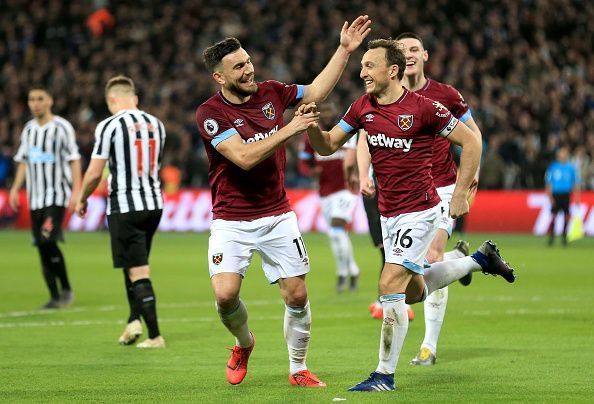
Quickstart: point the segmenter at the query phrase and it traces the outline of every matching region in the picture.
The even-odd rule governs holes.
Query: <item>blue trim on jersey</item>
[[[304,94],[304,85],[297,85],[297,91],[296,100],[301,100],[303,98]]]
[[[420,275],[424,275],[424,268],[421,266],[407,259],[404,259],[402,266],[411,271]]]
[[[298,158],[304,160],[309,160],[313,158],[313,155],[310,153],[304,151],[300,151],[298,155]]]
[[[212,146],[216,148],[218,144],[236,134],[239,134],[235,128],[230,128],[215,136],[211,142]]]
[[[344,119],[341,119],[338,125],[344,132],[349,133],[353,132],[356,129],[354,128],[344,121]]]
[[[304,94],[304,85],[296,85],[297,87],[297,93],[294,102],[296,104],[303,98]],[[286,108],[289,110],[291,110],[295,108],[296,106],[297,105],[292,105]]]
[[[459,118],[458,118],[460,122],[464,123],[469,120],[472,116],[471,110],[469,109],[468,111]]]
[[[398,293],[400,294],[388,294],[380,296],[379,299],[380,302],[396,302],[402,300],[406,298],[406,294],[402,294]]]

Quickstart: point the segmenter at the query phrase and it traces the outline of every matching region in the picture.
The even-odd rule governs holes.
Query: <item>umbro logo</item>
[[[372,122],[374,118],[374,115],[370,113],[370,114],[365,115],[366,121],[367,122]]]
[[[234,121],[234,125],[237,127],[240,127],[244,125],[244,121],[241,119],[237,119]]]
[[[393,254],[398,256],[402,255],[403,251],[403,250],[398,247],[397,247],[393,249]]]

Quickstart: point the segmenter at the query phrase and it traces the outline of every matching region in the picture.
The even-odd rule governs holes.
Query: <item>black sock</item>
[[[156,300],[150,279],[144,278],[145,279],[140,279],[132,283],[132,288],[137,304],[139,305],[141,314],[144,319],[148,329],[149,338],[153,339],[160,335],[158,324],[156,309]]]
[[[63,291],[66,290],[72,290],[67,275],[65,263],[63,255],[57,244],[58,243],[46,243],[47,252],[49,256],[48,260],[48,264],[53,272],[57,276],[60,281],[61,286]]]
[[[140,308],[135,298],[134,293],[132,289],[132,283],[129,278],[128,271],[124,269],[125,286],[127,298],[129,304],[130,312],[128,320],[128,323],[133,322],[131,321],[139,320],[141,315]]]
[[[38,245],[38,249],[40,256],[42,268],[42,273],[47,287],[50,293],[52,300],[59,300],[59,294],[56,280],[57,278],[54,272],[52,267],[48,264],[50,260],[49,258],[50,256],[47,249],[44,244]]]

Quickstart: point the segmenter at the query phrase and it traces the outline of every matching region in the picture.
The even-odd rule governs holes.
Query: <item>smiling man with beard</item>
[[[275,81],[256,82],[254,66],[249,55],[236,38],[228,38],[211,46],[204,51],[204,61],[221,90],[197,108],[196,116],[199,132],[204,142],[209,161],[209,181],[212,192],[213,216],[208,254],[210,278],[221,320],[236,340],[226,371],[228,383],[240,384],[246,375],[248,360],[256,342],[247,322],[247,309],[239,297],[242,280],[255,252],[260,254],[265,275],[271,284],[278,283],[285,303],[284,332],[289,354],[289,380],[292,385],[308,387],[326,387],[325,383],[308,370],[305,362],[309,344],[311,317],[305,281],[305,277],[309,270],[309,258],[284,188],[284,172],[286,161],[284,144],[288,139],[301,133],[312,123],[317,122],[319,114],[315,111],[297,116],[285,125],[283,118],[284,111],[299,104],[323,101],[330,93],[339,79],[351,54],[368,34],[371,21],[367,16],[360,16],[350,25],[345,21],[340,34],[340,45],[328,64],[309,85],[285,84]]]

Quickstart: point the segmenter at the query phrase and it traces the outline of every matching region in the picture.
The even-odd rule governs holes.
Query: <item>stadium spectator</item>
[[[43,82],[60,97],[53,111],[75,124],[80,142],[92,137],[95,123],[108,116],[100,89],[108,78],[121,71],[137,79],[140,83],[139,96],[146,111],[158,115],[171,130],[168,144],[173,145],[176,138],[194,147],[177,151],[166,146],[165,155],[187,155],[202,162],[205,157],[193,119],[196,106],[209,97],[213,89],[201,62],[200,49],[231,32],[251,47],[247,49],[261,69],[262,77],[276,77],[287,82],[309,82],[333,52],[333,40],[324,40],[338,23],[357,14],[361,2],[349,1],[331,2],[259,1],[230,0],[211,6],[212,2],[188,0],[165,3],[155,0],[139,2],[93,1],[81,2],[10,0],[0,3],[0,143],[15,153],[23,123],[27,114],[25,101],[29,82]],[[535,135],[538,141],[534,146],[537,159],[548,163],[555,157],[546,153],[547,138],[561,136],[560,143],[570,146],[585,145],[588,156],[594,159],[594,133],[594,56],[592,52],[594,32],[594,2],[576,0],[484,2],[466,2],[452,14],[452,1],[427,2],[421,13],[417,0],[399,0],[396,13],[391,2],[371,0],[365,3],[366,11],[374,20],[375,32],[383,36],[394,35],[395,26],[399,31],[416,30],[432,57],[426,68],[427,75],[452,85],[465,94],[486,140],[495,132],[507,132],[517,141],[520,154],[526,154],[523,138]],[[331,97],[343,111],[345,100],[353,100],[360,90],[356,67],[353,63]],[[114,17],[115,25],[96,38],[86,25],[87,18],[102,6]],[[206,186],[205,164],[187,173],[183,164],[188,159],[181,158],[173,162],[183,171],[182,186]],[[298,139],[288,141],[288,186],[304,183],[295,173]],[[517,179],[510,178],[506,186],[531,187],[524,170],[516,170]],[[536,167],[539,173],[529,174],[541,184],[545,167]],[[89,158],[91,150],[80,145],[84,164]],[[592,177],[586,185],[592,190],[594,186]],[[185,130],[173,129],[179,123]]]
[[[27,195],[34,243],[40,255],[43,276],[50,293],[50,300],[41,308],[54,309],[72,304],[74,295],[68,278],[65,259],[57,243],[64,240],[62,228],[66,207],[73,209],[80,190],[81,174],[80,157],[72,125],[65,119],[52,113],[53,98],[45,88],[33,86],[28,95],[28,106],[34,118],[26,123],[22,132],[20,145],[14,159],[18,165],[14,181],[10,190],[9,202],[13,210],[17,211],[20,206],[19,190],[26,180]],[[59,281],[61,292],[58,287]]]

